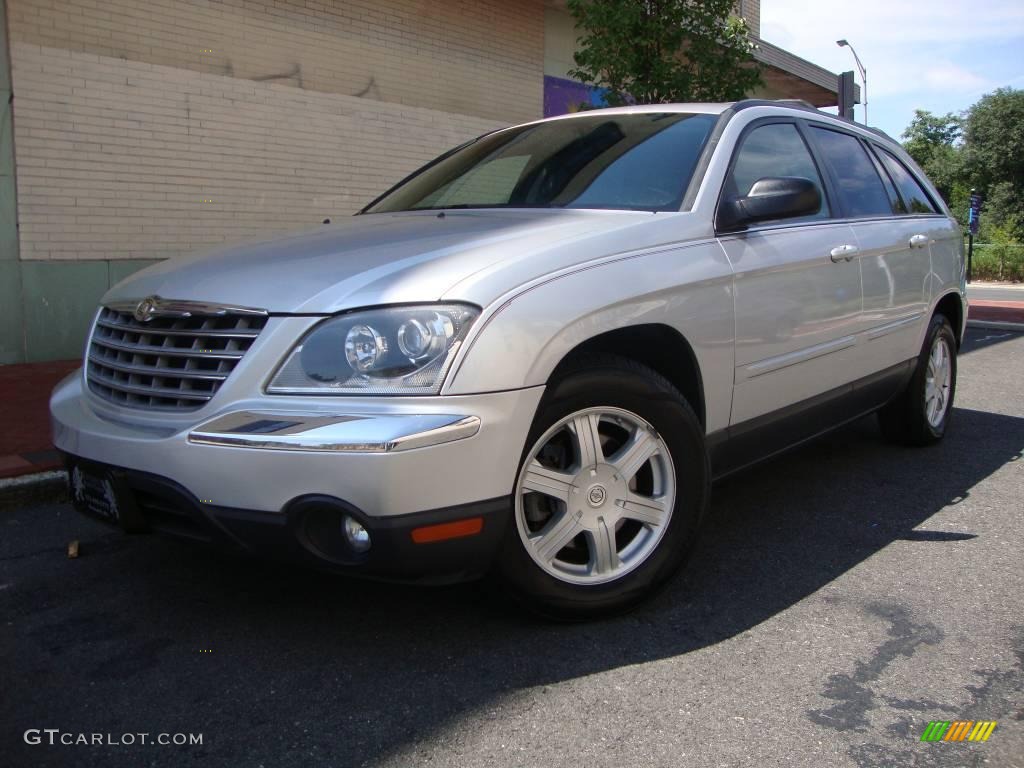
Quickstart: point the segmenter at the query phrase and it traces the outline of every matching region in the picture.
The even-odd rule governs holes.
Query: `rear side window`
[[[757,180],[772,177],[799,177],[811,180],[817,187],[822,200],[822,208],[818,213],[808,218],[828,218],[830,214],[821,178],[813,159],[796,126],[791,123],[770,123],[755,128],[746,135],[740,148],[725,186],[724,194],[728,197],[746,196]]]
[[[814,126],[812,130],[822,153],[832,169],[838,189],[845,215],[851,217],[880,216],[891,216],[895,211],[880,177],[865,148],[857,138],[851,135]]]
[[[901,161],[884,149],[878,148],[878,155],[897,187],[902,199],[899,212],[907,214],[923,214],[936,213],[936,209],[930,200],[927,194],[915,178]]]

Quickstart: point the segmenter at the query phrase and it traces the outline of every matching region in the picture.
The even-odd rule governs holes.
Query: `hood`
[[[134,300],[150,295],[266,309],[272,312],[326,314],[353,307],[392,303],[460,300],[484,305],[521,283],[579,261],[643,246],[650,237],[637,237],[639,231],[650,231],[652,222],[687,219],[691,215],[620,211],[516,210],[476,210],[362,215],[307,231],[170,259],[134,274],[111,289],[103,301]]]

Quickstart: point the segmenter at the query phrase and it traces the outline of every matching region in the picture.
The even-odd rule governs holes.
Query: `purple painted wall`
[[[604,99],[605,89],[598,88],[586,85],[573,80],[545,75],[544,80],[544,118],[579,111],[582,104],[590,107],[602,107],[606,106]]]

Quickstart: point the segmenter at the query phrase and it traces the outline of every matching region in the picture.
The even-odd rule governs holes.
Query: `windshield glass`
[[[705,142],[717,119],[714,115],[675,113],[645,113],[610,115],[597,113],[502,131],[482,137],[435,161],[367,208],[366,213],[463,208],[593,208],[662,211],[678,210]]]

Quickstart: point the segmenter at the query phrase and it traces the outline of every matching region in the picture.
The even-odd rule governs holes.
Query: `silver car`
[[[495,131],[448,152],[399,183],[351,219],[297,234],[162,262],[121,282],[104,297],[88,339],[83,368],[58,385],[51,402],[55,445],[65,454],[76,507],[131,531],[157,531],[377,578],[446,582],[496,573],[514,596],[542,613],[581,618],[624,609],[665,582],[690,551],[706,510],[712,481],[873,411],[890,439],[921,445],[940,440],[948,427],[956,382],[956,357],[966,318],[963,246],[959,228],[932,185],[896,143],[882,134],[797,104],[751,100],[732,104],[657,105],[586,112]]]

